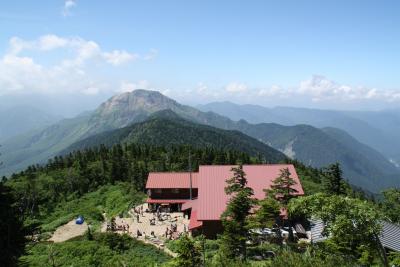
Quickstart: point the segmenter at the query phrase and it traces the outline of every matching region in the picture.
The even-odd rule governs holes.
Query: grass
[[[115,185],[106,185],[93,192],[86,194],[80,198],[68,201],[62,202],[55,208],[55,210],[40,220],[41,228],[43,232],[52,232],[58,227],[66,223],[80,215],[84,216],[85,220],[96,228],[104,220],[103,213],[106,213],[108,218],[126,212],[130,207],[143,201],[144,197],[144,194],[133,190],[128,183],[120,183]]]
[[[109,267],[118,266],[133,266],[137,267],[144,266],[159,266],[171,259],[168,255],[151,245],[149,245],[125,235],[121,235],[110,233],[96,233],[93,240],[88,240],[83,237],[76,238],[72,240],[60,243],[55,243],[41,242],[37,244],[28,246],[26,255],[22,256],[19,260],[19,266],[36,266],[40,267],[51,266],[105,266]]]

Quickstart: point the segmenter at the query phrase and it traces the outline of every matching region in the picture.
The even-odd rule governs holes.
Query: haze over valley
[[[400,266],[400,2],[393,0],[380,1],[362,0],[204,1],[161,0],[149,1],[54,0],[31,1],[14,0],[0,2],[0,267],[29,266],[208,267],[319,267]]]

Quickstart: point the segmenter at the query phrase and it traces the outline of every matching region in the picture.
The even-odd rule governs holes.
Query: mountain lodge
[[[214,237],[222,231],[222,225],[220,220],[221,214],[225,211],[229,196],[225,194],[226,180],[233,176],[232,170],[233,165],[210,165],[206,166],[199,166],[199,172],[182,172],[176,173],[172,172],[156,173],[154,172],[149,174],[146,186],[148,197],[147,202],[152,209],[163,208],[174,211],[183,211],[190,217],[189,230],[194,234],[201,233],[208,237]],[[280,174],[281,169],[288,168],[292,177],[297,183],[292,187],[298,191],[294,195],[305,195],[294,166],[290,164],[266,164],[264,165],[243,165],[243,170],[246,174],[248,184],[254,191],[254,197],[257,199],[263,199],[265,195],[264,189],[270,189],[273,182]]]

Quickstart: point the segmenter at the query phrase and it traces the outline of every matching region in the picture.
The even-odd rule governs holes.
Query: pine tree
[[[228,258],[238,258],[246,260],[247,252],[246,242],[249,236],[248,226],[248,222],[247,218],[255,201],[252,197],[254,193],[250,187],[247,187],[247,182],[246,175],[243,169],[242,165],[231,169],[234,174],[233,177],[227,180],[227,185],[225,188],[225,193],[231,196],[226,209],[221,218],[224,229],[222,237],[221,253]]]
[[[270,190],[266,190],[266,193],[270,194],[274,196],[281,202],[283,206],[286,206],[291,198],[293,197],[293,194],[298,192],[293,186],[297,184],[295,180],[291,178],[291,174],[288,168],[285,168],[280,170],[280,175],[274,180]]]
[[[18,258],[23,251],[25,241],[23,224],[20,216],[17,215],[17,210],[13,206],[14,200],[12,194],[11,189],[0,182],[0,252],[0,266],[15,266]]]
[[[346,186],[342,176],[342,171],[339,163],[334,163],[336,164],[332,164],[326,168],[325,173],[325,175],[327,179],[325,186],[325,190],[328,194],[337,195],[342,195],[346,194]]]
[[[181,236],[177,243],[177,251],[178,255],[174,260],[173,265],[178,267],[195,267],[200,266],[202,261],[201,258],[201,251],[198,245],[197,246],[194,240],[190,238],[185,234],[185,235]]]
[[[280,205],[278,201],[274,198],[267,195],[266,197],[258,202],[259,207],[254,218],[256,225],[254,226],[261,228],[273,228],[280,214]]]

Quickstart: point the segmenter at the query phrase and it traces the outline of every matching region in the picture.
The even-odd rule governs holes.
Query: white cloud
[[[49,34],[50,35],[45,35],[41,36],[38,40],[28,41],[30,40],[24,40],[18,37],[12,37],[9,42],[9,54],[16,55],[25,50],[35,50],[46,51],[67,46],[67,45],[71,45],[71,40],[70,40],[53,35]]]
[[[65,39],[55,35],[45,35],[39,38],[39,46],[41,50],[50,50],[58,48],[64,47],[68,44],[68,40]]]
[[[131,54],[125,51],[115,50],[114,51],[107,53],[103,53],[103,55],[107,62],[116,66],[126,63],[130,61],[136,60],[139,56],[136,54]]]
[[[141,80],[135,83],[123,81],[121,83],[119,90],[116,91],[120,92],[129,92],[133,91],[137,89],[149,89],[149,82],[146,80]]]
[[[320,75],[314,75],[309,79],[301,82],[297,90],[292,90],[292,94],[296,94],[310,97],[315,102],[335,100],[345,102],[357,101],[376,100],[388,102],[391,102],[400,100],[400,91],[392,90],[385,90],[374,88],[370,88],[363,86],[354,86],[339,84]]]
[[[30,49],[32,46],[32,44],[17,37],[11,37],[9,41],[9,52],[7,53],[15,55],[19,53],[23,50],[26,49]]]
[[[197,93],[202,94],[207,94],[209,93],[208,90],[209,89],[208,86],[201,82],[199,82],[196,89]]]
[[[247,85],[243,83],[233,82],[229,84],[225,87],[225,89],[226,91],[232,93],[239,93],[247,91],[248,89]]]
[[[103,90],[105,85],[102,81],[104,77],[97,77],[92,68],[89,68],[92,61],[105,65],[118,66],[139,58],[139,55],[122,50],[103,51],[98,43],[78,37],[70,37],[66,38],[51,34],[42,36],[34,40],[25,40],[18,37],[12,37],[9,41],[9,46],[7,52],[2,57],[0,54],[0,94],[20,92],[40,92],[44,93],[65,92],[81,92],[85,94],[96,94]],[[35,58],[28,55],[32,52],[39,52],[38,58],[45,58],[48,51],[57,50],[61,50],[59,62],[48,66],[37,63]],[[147,87],[143,82],[137,85]],[[67,59],[64,55],[68,55]]]
[[[269,88],[263,88],[258,90],[258,95],[261,97],[266,97],[277,96],[283,94],[284,90],[284,89],[277,85],[274,85]]]
[[[65,0],[62,12],[62,14],[64,17],[72,15],[71,10],[77,6],[77,4],[75,0]]]
[[[149,53],[145,54],[143,57],[144,60],[151,60],[155,59],[158,55],[158,50],[153,48],[151,49],[150,49]]]
[[[261,87],[252,87],[240,82],[231,82],[224,86],[216,86],[212,87],[203,83],[199,83],[191,89],[181,90],[171,90],[170,95],[188,103],[205,103],[215,101],[232,101],[238,103],[252,103],[264,105],[281,105],[310,106],[324,108],[328,108],[345,107],[351,109],[358,106],[359,108],[372,106],[384,108],[389,104],[394,105],[400,101],[400,90],[387,90],[362,86],[353,86],[344,84],[340,84],[320,75],[315,75],[308,79],[300,82],[297,86],[285,87],[276,85]]]
[[[172,91],[171,89],[163,89],[165,90],[161,90],[160,93],[164,95],[169,96],[171,95]]]

